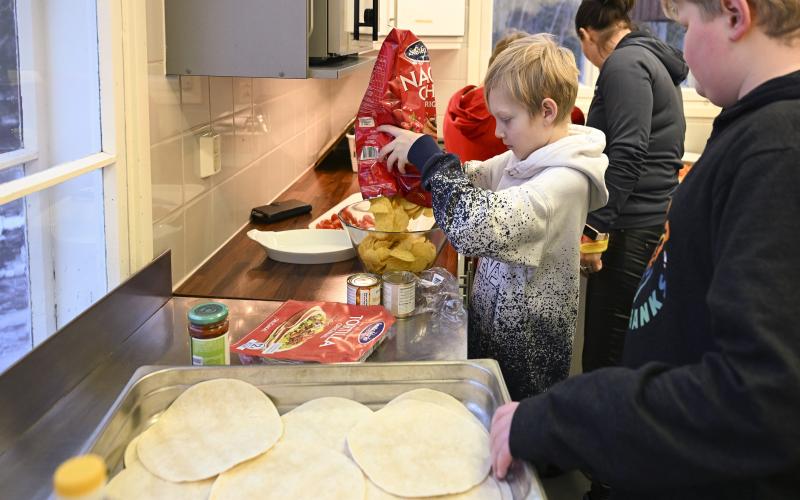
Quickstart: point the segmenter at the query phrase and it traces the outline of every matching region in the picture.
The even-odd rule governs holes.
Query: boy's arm
[[[797,425],[800,405],[800,292],[796,250],[800,244],[796,217],[800,210],[800,199],[796,192],[800,177],[795,160],[800,153],[798,149],[744,159],[728,196],[715,210],[721,212],[719,230],[714,236],[714,276],[705,299],[711,314],[711,334],[720,352],[707,352],[697,364],[675,366],[653,362],[636,369],[608,368],[575,377],[551,388],[546,394],[522,401],[514,416],[510,436],[511,454],[545,468],[552,465],[564,470],[578,468],[591,473],[598,480],[628,488],[665,488],[725,482],[787,473],[800,462],[800,430]],[[677,343],[682,332],[674,332]]]
[[[412,164],[417,165],[423,176],[423,187],[430,190],[427,182],[437,170],[444,165],[432,160],[436,158],[442,158],[446,155],[438,146],[433,138],[427,135],[420,135],[414,142],[409,150],[408,159]],[[507,161],[507,155],[499,155],[484,161],[470,161],[463,164],[463,169],[470,183],[477,187],[485,189],[494,189],[498,182]],[[459,161],[455,155],[449,155]]]
[[[588,224],[606,233],[617,219],[630,194],[635,187],[643,171],[645,159],[648,153],[653,104],[652,81],[648,72],[640,63],[618,58],[611,58],[606,62],[605,75],[613,75],[613,81],[606,82],[602,87],[605,110],[607,147],[605,151],[610,161],[605,175],[606,184],[609,192],[609,200],[605,207],[590,213],[587,219]]]
[[[433,208],[436,221],[445,232],[450,242],[458,252],[467,255],[490,257],[500,261],[533,267],[538,266],[545,244],[537,244],[547,240],[551,208],[547,199],[534,189],[524,186],[514,187],[498,192],[478,188],[471,184],[454,155],[439,154],[430,158],[424,169],[425,186],[432,192]]]

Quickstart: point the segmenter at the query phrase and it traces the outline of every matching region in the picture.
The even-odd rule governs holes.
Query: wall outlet
[[[199,176],[203,178],[219,173],[221,169],[221,138],[219,134],[207,133],[199,136],[199,160],[200,169]]]

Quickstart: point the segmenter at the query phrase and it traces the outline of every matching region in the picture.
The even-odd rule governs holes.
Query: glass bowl
[[[338,216],[351,241],[357,256],[365,271],[379,275],[389,271],[409,271],[418,273],[433,266],[447,239],[442,229],[437,226],[433,217],[422,215],[409,221],[405,231],[379,231],[374,229],[374,215],[369,212],[370,200],[364,200],[349,205],[339,211]]]

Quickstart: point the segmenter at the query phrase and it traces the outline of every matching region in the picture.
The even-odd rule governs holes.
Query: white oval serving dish
[[[270,259],[280,262],[296,264],[317,264],[338,262],[354,258],[355,252],[346,231],[334,230],[303,229],[280,231],[261,231],[253,229],[246,234],[253,240],[262,245]]]

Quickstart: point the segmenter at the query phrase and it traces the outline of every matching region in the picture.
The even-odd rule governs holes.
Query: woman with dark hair
[[[635,0],[583,0],[576,13],[575,26],[584,54],[600,70],[586,125],[602,130],[606,135],[606,150],[610,162],[605,177],[610,197],[606,206],[589,214],[583,239],[585,251],[581,254],[581,269],[588,275],[583,356],[583,371],[620,364],[634,294],[644,269],[660,238],[672,194],[678,183],[677,174],[682,165],[685,124],[680,83],[689,74],[682,53],[646,32],[637,30],[629,16]]]

